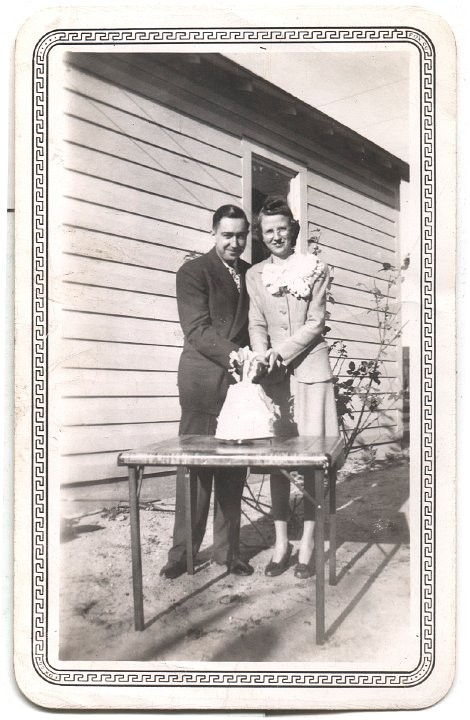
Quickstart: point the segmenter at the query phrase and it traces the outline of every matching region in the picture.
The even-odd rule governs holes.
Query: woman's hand
[[[272,371],[277,363],[282,361],[282,357],[272,348],[266,352],[264,358],[265,361],[268,365],[268,372],[272,372]]]

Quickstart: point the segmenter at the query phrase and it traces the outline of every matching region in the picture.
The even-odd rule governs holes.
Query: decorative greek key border
[[[94,29],[52,31],[41,38],[35,48],[33,58],[33,154],[32,233],[33,254],[32,275],[32,383],[33,395],[32,418],[32,463],[33,485],[32,518],[32,657],[34,666],[41,677],[52,684],[83,686],[158,686],[342,688],[412,687],[421,684],[433,671],[435,650],[435,552],[434,403],[435,392],[434,357],[435,251],[435,53],[431,40],[419,30],[407,27],[326,27],[316,28]],[[162,44],[257,43],[261,42],[321,43],[325,42],[410,43],[419,50],[421,61],[421,220],[422,246],[422,370],[421,460],[422,464],[421,510],[421,651],[419,663],[413,671],[280,672],[265,670],[237,672],[223,671],[117,671],[113,669],[100,671],[63,670],[52,667],[48,659],[47,622],[47,375],[47,300],[47,236],[48,61],[49,51],[56,46],[111,45],[124,47],[129,44],[156,45]]]

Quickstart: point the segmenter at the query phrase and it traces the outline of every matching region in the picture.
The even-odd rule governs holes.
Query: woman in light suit
[[[258,220],[263,241],[271,254],[267,259],[251,267],[246,274],[247,289],[250,297],[249,332],[252,349],[267,361],[270,373],[264,386],[267,393],[278,407],[280,414],[276,429],[277,435],[292,435],[339,436],[332,377],[327,345],[323,337],[327,288],[329,283],[329,268],[315,256],[294,254],[294,247],[299,228],[288,205],[282,198],[267,199],[260,212]],[[280,472],[270,477],[272,505],[276,536],[272,559],[265,568],[265,575],[276,576],[287,570],[293,547],[287,538],[287,524],[289,509],[290,483]],[[312,564],[314,539],[314,506],[304,498],[304,527],[299,546],[298,562],[293,572],[297,578],[306,578],[315,573]],[[313,473],[305,473],[304,488],[310,495],[314,494]]]

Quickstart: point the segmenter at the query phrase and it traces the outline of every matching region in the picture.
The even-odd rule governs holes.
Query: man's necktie
[[[240,276],[232,266],[227,265],[229,271],[236,285],[238,291],[240,292]]]

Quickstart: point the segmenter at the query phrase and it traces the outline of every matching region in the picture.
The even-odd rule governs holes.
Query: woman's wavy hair
[[[262,216],[268,216],[281,215],[288,218],[292,231],[292,246],[294,247],[296,243],[300,228],[299,222],[294,219],[292,212],[285,198],[276,196],[271,196],[265,200],[257,216],[257,227],[262,238],[261,225]]]

